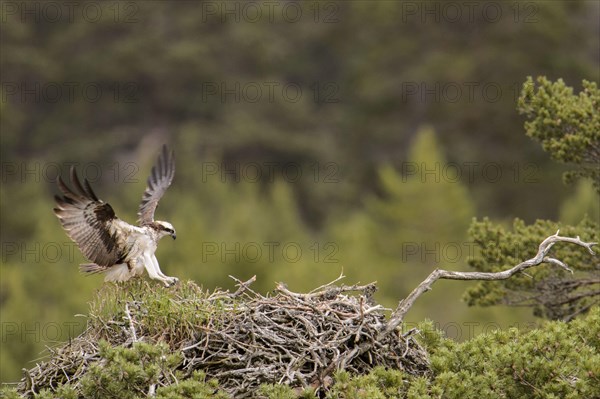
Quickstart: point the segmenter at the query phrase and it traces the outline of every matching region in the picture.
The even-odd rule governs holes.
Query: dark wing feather
[[[112,266],[122,259],[122,248],[118,247],[114,226],[115,221],[119,221],[110,205],[98,199],[86,178],[82,187],[75,169],[72,167],[70,177],[74,190],[68,187],[59,176],[58,185],[64,196],[55,196],[57,206],[53,210],[70,238],[75,241],[84,255],[91,261],[100,266]]]
[[[169,152],[164,144],[161,153],[156,163],[153,167],[147,182],[147,186],[138,210],[138,224],[143,225],[154,222],[154,214],[160,200],[171,183],[173,179],[175,171],[174,155],[173,151]]]

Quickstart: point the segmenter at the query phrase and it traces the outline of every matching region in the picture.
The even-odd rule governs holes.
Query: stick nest
[[[342,369],[354,374],[366,374],[377,365],[399,369],[410,375],[421,376],[429,374],[428,354],[414,339],[414,329],[403,335],[398,330],[384,334],[387,321],[384,308],[374,302],[372,296],[376,289],[374,284],[359,286],[336,285],[339,279],[305,294],[291,292],[281,283],[271,295],[263,296],[249,288],[254,278],[246,282],[237,280],[239,289],[234,293],[218,290],[209,294],[192,282],[181,283],[173,289],[164,290],[138,280],[121,286],[105,285],[90,306],[88,328],[80,335],[61,347],[49,348],[50,358],[25,371],[17,390],[26,395],[47,388],[53,389],[64,383],[77,384],[91,364],[104,361],[98,352],[101,339],[114,346],[130,346],[137,342],[166,343],[172,352],[181,354],[181,360],[176,368],[180,376],[190,376],[198,369],[208,377],[217,379],[221,388],[237,398],[254,396],[261,383],[286,384],[300,388],[311,388],[323,394],[332,383],[335,371]],[[166,373],[157,385],[174,383]]]

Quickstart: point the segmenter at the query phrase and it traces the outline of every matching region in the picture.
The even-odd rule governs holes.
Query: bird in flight
[[[126,281],[135,276],[140,276],[145,268],[150,278],[160,281],[168,287],[178,282],[178,278],[165,276],[160,269],[155,253],[158,242],[162,237],[169,236],[176,238],[175,228],[168,222],[154,220],[154,214],[159,201],[171,183],[175,174],[174,153],[168,152],[167,147],[163,145],[161,153],[151,171],[138,211],[138,227],[119,219],[110,205],[97,197],[86,178],[82,185],[73,166],[70,170],[70,178],[73,189],[69,188],[62,179],[58,177],[58,186],[64,196],[55,196],[56,204],[54,211],[69,237],[76,243],[83,254],[91,263],[80,265],[80,270],[85,273],[106,273],[105,281],[118,282]]]

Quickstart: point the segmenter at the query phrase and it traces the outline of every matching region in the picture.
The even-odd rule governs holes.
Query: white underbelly
[[[130,238],[131,242],[128,242],[129,251],[128,253],[127,260],[136,260],[141,261],[144,256],[152,256],[156,250],[156,246],[152,239],[144,235],[140,234]]]

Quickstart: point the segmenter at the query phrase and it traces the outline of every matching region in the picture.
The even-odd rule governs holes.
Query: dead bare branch
[[[531,267],[536,266],[542,263],[550,263],[573,273],[569,267],[561,261],[546,256],[551,247],[558,242],[566,242],[575,244],[586,248],[590,254],[595,255],[592,247],[598,243],[593,242],[587,243],[582,241],[579,236],[575,238],[559,236],[559,230],[554,235],[547,237],[540,245],[537,253],[534,257],[519,264],[510,269],[500,272],[461,272],[436,269],[422,282],[404,299],[400,301],[396,309],[392,314],[385,328],[380,336],[380,338],[394,331],[402,322],[406,314],[421,295],[430,290],[433,283],[439,279],[462,280],[503,280],[508,278]]]

